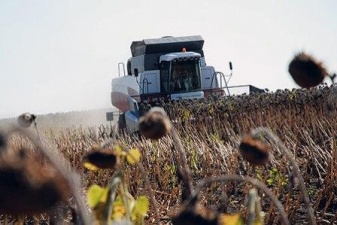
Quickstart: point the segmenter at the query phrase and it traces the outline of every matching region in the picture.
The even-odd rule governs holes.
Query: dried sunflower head
[[[5,213],[15,215],[31,215],[46,212],[56,205],[58,202],[67,201],[71,195],[70,187],[67,181],[55,168],[48,164],[42,164],[37,160],[31,157],[26,157],[22,154],[19,151],[16,157],[2,157],[0,161],[0,213]]]
[[[0,151],[1,153],[1,149],[5,149],[7,146],[7,139],[5,135],[1,133],[0,134]]]
[[[119,158],[115,151],[113,149],[107,148],[102,149],[94,147],[93,149],[86,154],[83,158],[83,162],[84,164],[88,163],[100,169],[112,169],[116,168],[119,164]]]
[[[198,204],[194,207],[184,207],[176,214],[178,215],[173,216],[171,221],[173,225],[194,225],[198,224],[207,225],[217,225],[218,223],[218,213],[211,210],[205,208],[199,204]]]
[[[139,121],[138,127],[141,134],[145,136],[147,138],[155,140],[159,139],[166,135],[171,131],[172,127],[172,125],[164,109],[159,107],[154,107],[150,109],[150,111],[140,118]]]
[[[23,127],[26,128],[27,128],[35,121],[36,117],[34,114],[26,113],[21,114],[18,118],[18,124]]]
[[[323,65],[323,63],[318,61],[311,56],[303,52],[299,53],[294,58],[290,63],[288,69],[289,72],[293,79],[299,86],[303,88],[307,88],[314,87],[320,84],[328,74],[328,73]]]
[[[249,162],[254,165],[264,165],[269,161],[270,147],[266,144],[261,141],[254,138],[250,135],[244,135],[239,146],[239,151],[243,158],[247,160]]]

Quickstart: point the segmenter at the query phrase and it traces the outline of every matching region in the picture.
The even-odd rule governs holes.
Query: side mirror
[[[232,62],[229,62],[229,66],[230,70],[233,70]]]
[[[127,62],[127,73],[130,77],[132,75],[131,68],[131,62],[129,59]]]
[[[136,68],[134,68],[134,73],[135,77],[138,77],[138,69]]]

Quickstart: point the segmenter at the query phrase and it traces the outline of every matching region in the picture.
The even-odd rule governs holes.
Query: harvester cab
[[[174,100],[196,98],[203,98],[205,94],[201,90],[201,84],[200,61],[201,56],[199,53],[191,52],[187,52],[183,48],[183,52],[171,53],[160,56],[159,62],[160,68],[160,91],[163,93],[169,94],[169,99]]]
[[[119,119],[119,126],[126,129],[129,134],[137,131],[138,118],[142,115],[143,110],[140,109],[140,103],[155,105],[159,102],[167,102],[173,100],[196,99],[206,98],[210,96],[222,96],[229,95],[228,82],[232,74],[226,75],[220,72],[216,72],[214,68],[206,64],[203,49],[204,41],[201,36],[196,36],[174,37],[170,36],[156,39],[147,39],[132,42],[131,47],[132,56],[127,62],[127,74],[125,73],[124,64],[119,64],[119,77],[112,79],[112,86],[111,99],[112,105],[119,109],[121,112]],[[230,68],[232,71],[232,65],[230,62]],[[123,66],[121,71],[120,66]]]

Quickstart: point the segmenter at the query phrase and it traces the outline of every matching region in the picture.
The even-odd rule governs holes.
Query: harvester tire
[[[125,113],[123,113],[119,115],[118,124],[118,130],[121,131],[125,130],[126,128],[126,126]]]

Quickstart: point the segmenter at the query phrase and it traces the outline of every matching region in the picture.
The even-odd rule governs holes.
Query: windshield
[[[172,61],[170,73],[170,87],[171,93],[174,92],[189,92],[193,91],[200,90],[201,86],[200,81],[201,83],[200,76],[200,71],[199,60],[192,59],[194,60],[176,61]]]

